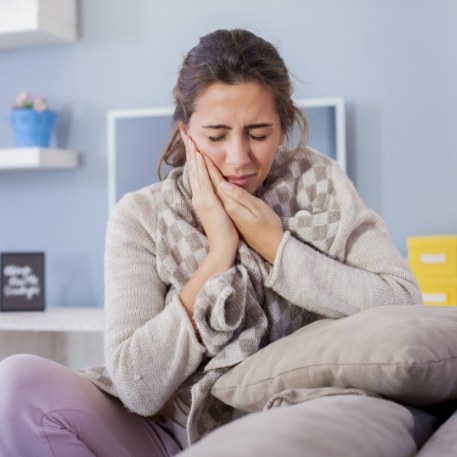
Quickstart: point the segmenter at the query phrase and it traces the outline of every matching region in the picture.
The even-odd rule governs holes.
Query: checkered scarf
[[[268,344],[319,318],[319,316],[289,303],[283,298],[264,285],[272,267],[245,243],[241,240],[234,264],[231,269],[208,280],[197,297],[194,308],[194,318],[203,343],[207,349],[207,358],[200,368],[181,388],[191,388],[192,404],[188,422],[189,443],[194,442],[215,428],[244,414],[224,404],[210,394],[210,390],[215,381],[233,366]],[[331,176],[332,163],[309,151],[294,151],[280,150],[276,156],[271,172],[256,194],[272,208],[282,219],[283,227],[298,239],[325,253],[330,253],[341,219]],[[190,183],[186,167],[173,170],[163,183],[162,208],[158,208],[159,219],[156,257],[159,276],[178,293],[207,255],[208,243],[202,227],[192,207]]]

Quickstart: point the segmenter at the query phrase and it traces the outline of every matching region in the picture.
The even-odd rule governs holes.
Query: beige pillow
[[[236,408],[251,411],[262,410],[271,397],[286,389],[329,387],[352,387],[366,390],[414,405],[426,405],[457,397],[457,307],[416,306],[387,306],[375,308],[338,320],[326,319],[315,322],[267,346],[227,372],[214,384],[211,393],[220,400]]]

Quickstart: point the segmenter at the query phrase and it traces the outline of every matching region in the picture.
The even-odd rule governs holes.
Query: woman
[[[176,127],[161,161],[174,166],[165,180],[125,196],[113,210],[107,228],[105,266],[105,303],[106,317],[105,350],[106,365],[77,374],[54,363],[31,356],[16,356],[3,361],[0,377],[2,388],[0,404],[3,425],[0,443],[1,455],[74,456],[173,455],[224,423],[237,418],[241,414],[208,395],[212,384],[228,369],[266,345],[321,317],[342,317],[382,304],[410,305],[421,302],[417,286],[405,262],[394,247],[379,216],[365,207],[351,183],[335,162],[303,146],[307,123],[291,99],[292,90],[288,71],[274,46],[245,30],[219,30],[204,37],[186,56],[174,90]],[[297,123],[303,133],[299,147],[291,151],[284,146],[288,134]]]

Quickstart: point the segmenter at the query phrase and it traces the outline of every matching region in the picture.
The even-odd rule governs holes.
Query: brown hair
[[[167,145],[158,163],[158,173],[161,178],[160,170],[163,163],[176,167],[185,164],[185,147],[180,134],[178,123],[188,124],[200,93],[210,85],[214,83],[234,84],[248,82],[258,82],[266,88],[273,94],[282,129],[286,135],[290,134],[294,125],[298,125],[300,129],[300,136],[299,145],[304,145],[307,135],[307,122],[302,112],[293,102],[291,96],[293,90],[288,71],[276,48],[270,43],[246,30],[236,29],[234,30],[218,30],[202,37],[197,45],[191,49],[185,57],[173,92],[175,107],[173,118],[175,126]]]

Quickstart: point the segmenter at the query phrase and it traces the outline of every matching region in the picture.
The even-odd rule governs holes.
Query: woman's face
[[[192,138],[199,150],[212,160],[226,180],[243,188],[251,194],[255,192],[265,179],[271,168],[275,154],[284,137],[281,127],[279,116],[275,108],[273,95],[259,83],[251,82],[232,85],[213,83],[198,97],[194,112],[190,118],[187,134]]]

